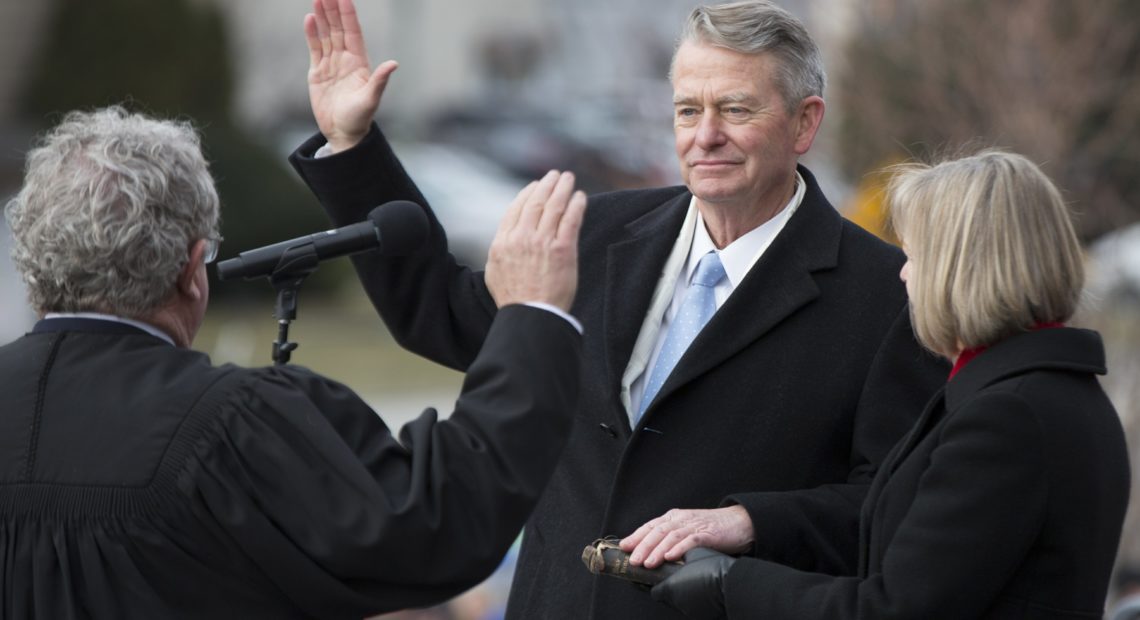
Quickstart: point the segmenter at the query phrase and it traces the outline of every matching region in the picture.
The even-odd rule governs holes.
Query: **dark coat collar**
[[[42,319],[35,324],[31,333],[77,332],[128,335],[144,335],[160,341],[162,340],[143,330],[131,325],[115,321],[88,318],[62,317],[58,318]]]
[[[675,197],[629,222],[625,227],[630,237],[635,239],[644,237],[671,233],[675,240],[676,235],[682,225],[689,208],[693,195],[685,188],[679,186],[680,193]],[[672,249],[672,241],[668,247]]]
[[[1106,373],[1104,348],[1100,335],[1095,331],[1072,328],[1051,328],[1014,335],[988,348],[963,367],[946,386],[946,405],[949,410],[955,409],[980,390],[1000,380],[1034,370],[1050,369],[1102,374]]]

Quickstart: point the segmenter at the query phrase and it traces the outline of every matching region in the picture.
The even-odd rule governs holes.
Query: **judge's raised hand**
[[[572,173],[551,171],[540,180],[531,183],[521,191],[506,211],[491,246],[484,276],[486,284],[498,307],[516,303],[536,302],[550,304],[568,313],[575,297],[578,275],[578,237],[587,201],[584,192],[574,191],[575,179]]]
[[[716,509],[674,509],[646,523],[619,543],[622,550],[630,553],[630,564],[654,568],[666,561],[676,561],[682,559],[688,551],[698,547],[705,547],[729,554],[739,554],[749,549],[754,539],[754,529],[749,514],[742,506],[734,505]]]
[[[304,30],[310,54],[308,81],[311,107],[320,130],[334,151],[340,151],[354,146],[366,135],[390,75],[397,67],[396,61],[387,61],[372,70],[367,54],[359,21],[352,0],[313,0],[313,13],[305,15]]]

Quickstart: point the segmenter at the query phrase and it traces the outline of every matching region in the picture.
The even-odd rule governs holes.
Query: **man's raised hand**
[[[313,0],[313,13],[305,15],[304,30],[310,54],[308,81],[311,107],[320,130],[334,151],[340,151],[354,146],[366,135],[390,75],[398,67],[395,61],[387,61],[372,70],[365,47],[361,28],[352,0]]]

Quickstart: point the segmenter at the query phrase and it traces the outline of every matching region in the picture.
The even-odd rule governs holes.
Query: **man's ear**
[[[203,289],[204,281],[198,277],[198,271],[202,268],[207,244],[206,239],[199,239],[190,246],[188,260],[179,273],[177,280],[177,288],[179,295],[185,296],[196,301],[202,298],[205,293]]]
[[[826,105],[822,98],[814,95],[806,98],[802,101],[797,112],[796,123],[796,132],[795,151],[799,156],[807,153],[810,148],[821,125]]]

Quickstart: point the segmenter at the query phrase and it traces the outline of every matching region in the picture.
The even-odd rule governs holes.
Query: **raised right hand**
[[[352,0],[313,0],[313,13],[305,15],[304,30],[310,54],[308,81],[311,107],[320,130],[334,152],[352,147],[366,135],[390,75],[397,67],[397,63],[391,60],[381,63],[375,70],[371,70],[358,18]]]
[[[578,237],[587,202],[585,193],[574,190],[575,180],[572,173],[551,171],[542,180],[533,182],[521,191],[505,213],[490,249],[484,278],[488,288],[498,307],[514,303],[541,302],[569,311],[576,293],[578,272]]]

